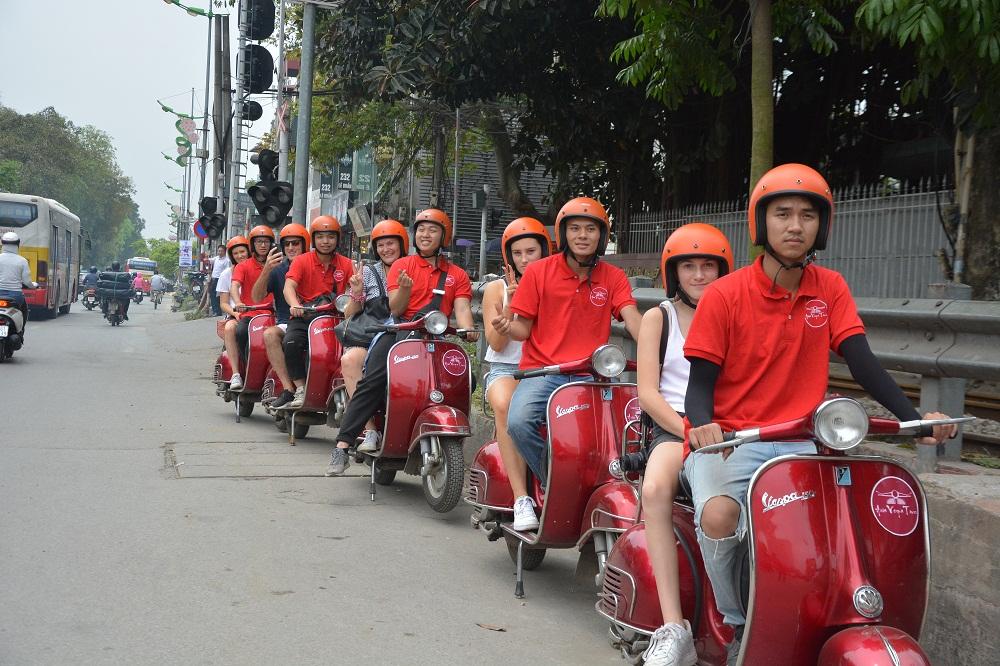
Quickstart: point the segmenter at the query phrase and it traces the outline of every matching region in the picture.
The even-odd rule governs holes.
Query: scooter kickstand
[[[370,493],[371,501],[374,502],[376,494],[376,485],[375,481],[377,460],[376,462],[373,458],[371,466],[370,485]]]
[[[288,441],[290,446],[296,446],[296,441],[294,433],[295,429],[295,418],[296,412],[291,410],[290,414],[288,432]]]
[[[240,406],[241,394],[237,392],[235,403],[235,418],[237,424],[241,422],[240,410]]]
[[[519,540],[517,555],[516,572],[515,595],[516,598],[520,599],[524,598],[523,571],[523,555],[524,541]]]

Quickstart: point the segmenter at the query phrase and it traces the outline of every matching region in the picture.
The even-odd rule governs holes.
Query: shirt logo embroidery
[[[817,299],[809,300],[805,305],[805,321],[807,325],[813,328],[821,328],[827,324],[829,317],[828,306],[824,301]]]
[[[598,286],[593,288],[590,295],[590,302],[597,307],[603,307],[607,304],[608,298],[608,292],[606,288]]]
[[[334,274],[334,277],[335,281],[339,282],[343,281],[344,277],[344,272],[341,270],[336,270]]]
[[[454,286],[454,285],[456,281],[453,275],[448,275],[445,281],[445,285],[448,287]]]

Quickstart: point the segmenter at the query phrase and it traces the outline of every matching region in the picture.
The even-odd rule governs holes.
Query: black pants
[[[221,315],[222,313],[219,296],[216,290],[218,278],[211,278],[209,285],[209,294],[212,313],[217,316]]]
[[[308,334],[309,321],[296,317],[289,319],[283,339],[283,346],[286,365],[291,380],[304,380],[307,374]],[[292,391],[294,387],[285,387]]]
[[[249,325],[252,317],[248,316],[238,320],[236,330],[236,340],[240,356],[246,363],[249,359]]]
[[[381,336],[369,351],[364,374],[347,406],[338,435],[336,440],[352,444],[364,428],[368,420],[385,405],[387,385],[387,359],[391,348],[396,341],[396,334],[388,333]]]

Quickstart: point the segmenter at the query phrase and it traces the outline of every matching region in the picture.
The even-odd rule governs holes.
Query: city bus
[[[140,274],[143,278],[144,286],[143,291],[146,295],[150,294],[150,286],[153,273],[158,267],[157,262],[145,257],[132,257],[126,261],[126,265],[125,269],[127,272]]]
[[[80,267],[81,243],[80,219],[57,201],[37,196],[6,193],[0,193],[0,234],[12,230],[20,236],[20,255],[28,260],[33,280],[38,283],[39,288],[23,290],[30,310],[49,317],[69,313],[72,301],[76,301]]]

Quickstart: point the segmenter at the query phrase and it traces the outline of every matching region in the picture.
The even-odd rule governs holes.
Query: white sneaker
[[[694,666],[697,662],[697,656],[689,623],[684,619],[683,624],[671,623],[665,624],[655,631],[650,640],[650,644],[641,656],[646,666]]]
[[[294,410],[302,408],[304,404],[305,391],[305,387],[301,386],[296,388],[292,399],[284,405],[283,409],[288,410]]]
[[[514,519],[512,527],[517,531],[528,531],[538,529],[539,523],[534,511],[535,503],[531,497],[527,496],[523,496],[516,499],[514,505]]]
[[[229,385],[229,390],[236,391],[243,389],[243,381],[239,373],[233,373]]]
[[[373,452],[377,451],[379,447],[380,435],[377,430],[366,430],[362,443],[357,448],[357,452]]]

